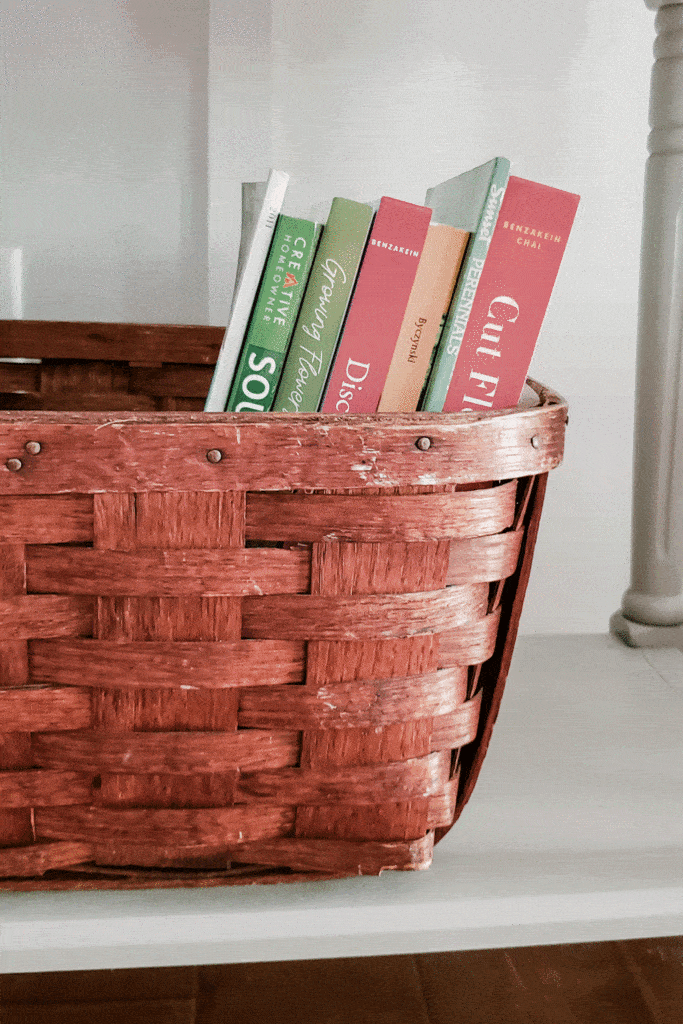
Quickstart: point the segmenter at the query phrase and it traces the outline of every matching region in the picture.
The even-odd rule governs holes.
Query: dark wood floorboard
[[[398,956],[239,965],[200,968],[196,1024],[241,1024],[248,1021],[272,1024],[343,1024],[348,1021],[354,1024],[430,1024],[419,978],[413,958],[409,956]]]
[[[683,1021],[683,937],[667,939],[646,939],[617,944],[619,951],[642,994],[643,1000],[650,1009],[652,1020],[658,1024],[667,1024],[671,1021]]]
[[[58,972],[0,975],[0,1024],[262,1024],[480,1024],[683,1024],[683,937],[370,958],[130,970]]]
[[[552,1024],[653,1024],[653,1018],[636,979],[618,951],[619,943],[598,943],[472,952],[460,957],[444,954],[417,957],[431,1024],[492,1024]],[[679,967],[679,986],[683,995],[683,962]],[[683,1024],[680,1012],[677,1020]]]

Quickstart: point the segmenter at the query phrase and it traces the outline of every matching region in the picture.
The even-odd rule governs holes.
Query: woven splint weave
[[[472,792],[500,704],[528,578],[547,474],[561,460],[567,411],[564,401],[536,384],[537,405],[493,413],[352,416],[201,413],[222,331],[215,328],[22,322],[3,323],[0,355],[41,361],[0,363],[0,709],[0,889],[124,888],[231,884],[339,877],[429,866],[434,844],[456,821]]]

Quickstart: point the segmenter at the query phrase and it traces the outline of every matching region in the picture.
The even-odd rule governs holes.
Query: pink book
[[[510,176],[484,265],[444,406],[444,412],[477,411],[514,406],[519,400],[579,202],[580,196],[516,177]]]
[[[374,413],[377,409],[412,288],[431,217],[431,209],[383,196],[376,215],[358,276],[342,337],[321,408],[326,413]]]

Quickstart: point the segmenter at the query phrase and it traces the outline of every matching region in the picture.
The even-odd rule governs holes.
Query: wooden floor
[[[683,1021],[683,937],[402,956],[235,965],[0,975],[0,1021],[4,1024],[259,1024],[480,1024],[679,1024]]]

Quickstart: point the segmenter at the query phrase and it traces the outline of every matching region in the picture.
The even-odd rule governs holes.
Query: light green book
[[[423,411],[439,412],[443,409],[492,235],[508,182],[510,163],[506,158],[496,158],[428,190],[425,202],[433,211],[433,220],[469,231],[471,236],[461,267],[450,307],[433,359],[419,407]]]
[[[282,215],[278,219],[227,403],[226,411],[267,411],[271,409],[320,235],[321,224],[305,219]]]
[[[334,198],[313,265],[273,407],[274,411],[305,412],[317,411],[329,373],[374,215],[372,206],[341,198]]]

